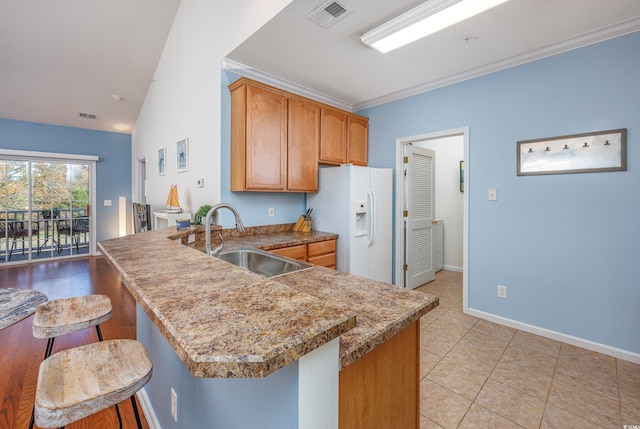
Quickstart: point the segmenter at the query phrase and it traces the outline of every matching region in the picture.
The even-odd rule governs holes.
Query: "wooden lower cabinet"
[[[402,331],[343,370],[339,374],[339,429],[419,429],[419,408],[420,400],[419,379],[420,351],[419,320]]]
[[[269,252],[275,254],[293,259],[303,261],[307,261],[307,245],[305,244],[293,246],[277,249],[272,250]]]
[[[270,250],[271,253],[306,262],[317,265],[335,269],[336,265],[336,239],[329,240],[293,246]]]
[[[307,255],[307,262],[312,264],[334,269],[336,268],[336,239],[333,240],[329,240],[318,242],[308,244]]]

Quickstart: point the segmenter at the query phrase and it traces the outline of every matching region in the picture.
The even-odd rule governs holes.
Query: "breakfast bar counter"
[[[138,319],[146,318],[162,335],[194,379],[228,378],[262,378],[281,373],[292,363],[318,361],[308,357],[326,353],[321,351],[335,346],[339,364],[337,370],[341,372],[409,327],[417,329],[420,317],[438,305],[437,296],[404,290],[390,285],[322,267],[315,267],[269,279],[201,252],[204,243],[202,227],[193,226],[185,231],[170,227],[99,242],[102,253],[119,272],[124,283],[139,304]],[[251,247],[265,250],[336,238],[335,234],[318,232],[303,233],[291,231],[289,225],[282,228],[249,228],[250,234],[238,234],[224,229],[225,250]],[[212,241],[216,243],[218,231],[212,231]]]

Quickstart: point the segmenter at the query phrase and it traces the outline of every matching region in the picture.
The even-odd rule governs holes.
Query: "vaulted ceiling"
[[[349,110],[371,106],[575,48],[640,30],[640,0],[512,0],[492,10],[390,53],[382,54],[361,43],[359,36],[379,24],[421,3],[415,0],[337,0],[349,13],[325,29],[305,17],[324,0],[294,0],[289,6],[228,55],[226,63],[230,69],[283,86],[292,86],[314,97]],[[104,2],[89,2],[85,0],[0,0],[0,117],[99,130],[130,132],[135,123],[181,0],[111,0]],[[80,113],[97,115],[98,121],[81,117]]]

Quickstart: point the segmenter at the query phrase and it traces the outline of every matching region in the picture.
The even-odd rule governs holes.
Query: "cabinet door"
[[[309,263],[335,269],[336,261],[336,239],[332,240],[328,240],[319,242],[309,243],[307,251],[307,260]]]
[[[344,164],[346,161],[346,145],[347,139],[346,135],[347,131],[346,124],[346,113],[337,110],[324,108],[321,111],[321,137],[319,161],[322,163],[333,164]]]
[[[317,105],[296,99],[289,99],[288,110],[288,140],[287,189],[291,191],[318,192],[318,151],[320,140],[320,109]]]
[[[302,244],[300,245],[292,246],[278,249],[270,250],[269,252],[286,257],[302,261],[306,261],[307,257],[307,244]]]
[[[361,118],[349,116],[348,118],[347,151],[347,162],[356,165],[366,166],[368,161],[368,121]]]
[[[247,190],[286,190],[287,134],[287,98],[279,94],[247,85],[246,147],[246,159],[245,186]]]

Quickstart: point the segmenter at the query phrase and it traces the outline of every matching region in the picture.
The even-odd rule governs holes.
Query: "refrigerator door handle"
[[[369,216],[370,220],[368,224],[368,232],[367,230],[368,244],[367,242],[368,247],[373,247],[375,243],[376,219],[375,194],[372,189],[368,189],[367,193],[368,201]]]

